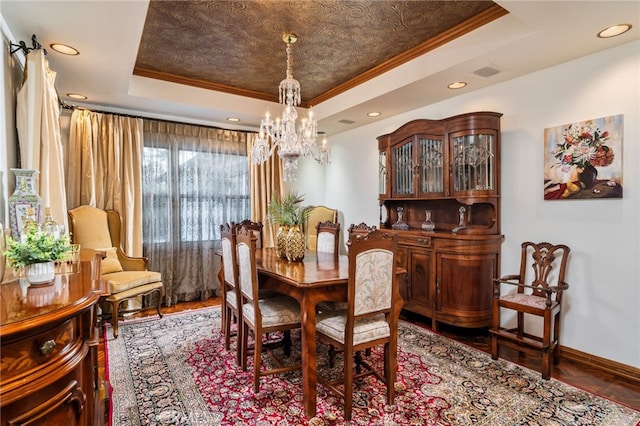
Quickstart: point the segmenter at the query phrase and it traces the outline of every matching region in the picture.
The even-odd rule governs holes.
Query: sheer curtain
[[[247,133],[169,122],[144,119],[143,202],[144,215],[143,222],[144,250],[150,261],[149,269],[161,271],[165,285],[165,303],[169,305],[180,301],[203,300],[217,293],[220,287],[217,275],[220,267],[218,256],[214,255],[214,250],[220,242],[220,224],[233,221],[237,222],[250,218],[249,169],[247,154]]]

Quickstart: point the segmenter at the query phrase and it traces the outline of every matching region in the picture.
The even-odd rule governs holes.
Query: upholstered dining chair
[[[542,379],[550,379],[552,367],[559,359],[559,345],[561,326],[562,293],[570,287],[565,281],[565,274],[570,248],[562,244],[523,242],[521,246],[521,257],[520,270],[518,274],[504,276],[494,280],[493,319],[491,331],[491,351],[493,359],[498,359],[501,344],[519,351],[542,356]],[[514,328],[502,327],[501,322],[501,312],[504,308],[516,312],[516,324]],[[542,317],[542,330],[532,334],[528,329],[541,324],[536,321],[527,322],[527,316]],[[503,285],[515,287],[517,292],[503,293]]]
[[[264,226],[262,222],[258,221],[253,221],[249,219],[246,219],[234,225],[237,230],[243,226],[252,231],[256,237],[256,248],[263,248],[263,228]]]
[[[338,210],[323,206],[315,206],[310,209],[309,215],[304,226],[304,230],[306,241],[306,249],[312,251],[316,250],[317,244],[317,230],[316,225],[319,223],[329,221],[333,223],[338,223]]]
[[[118,337],[118,323],[121,316],[126,313],[137,312],[140,308],[121,310],[121,306],[124,302],[153,294],[157,295],[157,314],[162,317],[161,306],[164,290],[161,273],[147,270],[148,259],[144,257],[130,257],[124,253],[121,244],[121,233],[122,223],[120,215],[117,211],[100,209],[87,205],[68,210],[70,232],[73,243],[80,244],[81,249],[91,249],[104,252],[105,256],[101,262],[102,266],[101,276],[108,290],[108,294],[100,299],[103,320],[109,318],[112,325],[114,338]]]
[[[227,223],[220,226],[221,234],[221,240],[223,271],[223,280],[221,287],[222,319],[222,328],[225,339],[225,349],[229,350],[230,346],[231,330],[231,325],[235,318],[237,323],[236,346],[236,357],[238,365],[240,365],[241,347],[241,339],[240,335],[241,329],[241,319],[238,315],[242,313],[237,309],[240,304],[240,296],[237,290],[238,271],[236,249],[236,227]]]
[[[328,221],[320,222],[316,225],[316,234],[317,236],[316,253],[326,253],[333,254],[336,258],[339,254],[340,227],[339,223]]]
[[[376,230],[364,235],[353,235],[349,241],[348,305],[346,310],[321,312],[317,317],[316,328],[318,339],[342,351],[344,355],[343,379],[337,381],[318,375],[318,381],[344,399],[344,419],[348,421],[352,418],[353,392],[354,380],[370,374],[374,375],[386,385],[387,404],[393,404],[397,362],[397,332],[399,312],[402,304],[399,296],[398,283],[395,272],[395,254],[397,247],[397,237],[395,233]],[[381,345],[384,349],[384,363],[383,372],[376,370],[361,357],[358,352]]]
[[[271,333],[280,331],[284,332],[285,357],[289,355],[291,343],[289,330],[300,328],[301,324],[300,306],[296,300],[288,296],[281,296],[259,299],[257,270],[255,257],[256,247],[256,237],[247,227],[241,227],[236,234],[236,245],[238,260],[238,280],[241,293],[241,312],[242,330],[240,334],[241,342],[241,367],[243,372],[247,370],[248,336],[251,331],[254,337],[254,393],[259,392],[260,382],[260,377],[268,375],[279,374],[301,368],[300,364],[286,365],[276,356],[275,352],[262,344],[263,334]],[[277,366],[271,369],[262,369],[262,358],[263,348]]]

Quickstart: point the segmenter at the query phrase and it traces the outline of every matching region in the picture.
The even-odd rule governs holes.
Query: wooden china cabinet
[[[101,252],[91,252],[77,265],[65,265],[69,270],[57,275],[53,283],[46,285],[34,286],[21,279],[6,279],[0,286],[0,338],[1,342],[0,375],[0,425],[104,425],[108,411],[107,403],[109,384],[98,374],[98,356],[99,332],[96,323],[96,303],[105,290],[100,275]]]
[[[431,318],[433,329],[437,329],[437,322],[470,328],[491,326],[492,313],[492,280],[499,275],[501,245],[503,237],[500,233],[500,118],[503,114],[492,112],[474,112],[438,120],[418,119],[405,124],[392,133],[378,137],[379,155],[379,181],[380,227],[395,230],[399,236],[397,258],[400,266],[408,271],[407,279],[401,289],[405,310]]]

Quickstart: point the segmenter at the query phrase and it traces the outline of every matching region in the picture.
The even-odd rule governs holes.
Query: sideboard
[[[401,289],[405,310],[431,318],[433,330],[441,322],[456,326],[473,328],[490,326],[492,319],[492,280],[497,278],[500,268],[500,253],[503,236],[500,231],[500,113],[480,111],[435,120],[419,119],[408,122],[393,132],[378,137],[380,225],[382,229],[393,229],[398,235],[398,265],[408,271],[407,278]]]
[[[0,369],[0,425],[104,425],[107,412],[107,393],[108,385],[98,372],[98,351],[99,337],[97,323],[97,303],[105,288],[99,275],[101,258],[100,251],[82,255],[82,261],[67,273],[57,274],[52,284],[41,286],[32,286],[24,279],[10,278],[0,285],[0,336],[1,346]]]

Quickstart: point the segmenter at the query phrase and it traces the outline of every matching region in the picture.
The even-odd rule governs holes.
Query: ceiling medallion
[[[279,84],[279,102],[285,106],[281,116],[272,121],[268,111],[261,122],[260,130],[252,151],[253,163],[258,164],[267,160],[277,148],[279,157],[285,161],[284,170],[284,181],[296,180],[298,158],[312,157],[321,164],[327,164],[330,160],[328,148],[325,137],[321,145],[316,144],[317,134],[317,123],[310,108],[308,111],[307,116],[301,119],[300,123],[296,123],[298,116],[296,106],[300,105],[301,99],[301,92],[300,83],[292,76],[291,45],[297,41],[297,35],[288,32],[281,37],[286,44],[287,63],[286,78]]]

